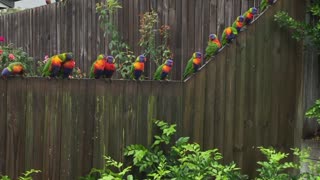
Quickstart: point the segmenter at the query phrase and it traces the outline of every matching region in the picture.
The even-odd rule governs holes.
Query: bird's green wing
[[[231,28],[232,32],[234,35],[238,35],[238,32],[236,28],[232,27]]]
[[[259,7],[260,12],[262,12],[266,9],[268,4],[267,1],[268,0],[262,0]]]
[[[49,76],[50,74],[49,70],[51,65],[52,59],[51,58],[49,59],[48,60],[45,65],[42,71],[42,76]]]
[[[188,76],[193,73],[193,58],[191,58],[188,62],[185,70],[183,76],[184,79]]]
[[[95,78],[94,69],[94,64],[95,64],[97,60],[95,61],[94,61],[90,69],[89,79],[90,78]]]
[[[208,60],[216,53],[219,48],[217,44],[212,42],[209,42],[207,47],[205,51],[205,59]]]
[[[225,30],[222,35],[221,40],[222,46],[226,45],[227,43],[226,35]]]
[[[134,79],[134,63],[132,63],[130,71],[130,78],[133,79]]]
[[[232,25],[231,27],[236,28],[237,28],[237,20],[235,20]]]
[[[159,66],[156,71],[154,75],[154,80],[160,80],[161,78],[162,69],[164,65],[165,64],[163,64]]]

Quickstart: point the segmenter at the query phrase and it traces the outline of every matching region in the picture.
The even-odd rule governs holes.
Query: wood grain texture
[[[256,163],[262,156],[255,147],[271,145],[286,151],[291,147],[298,146],[300,137],[294,134],[301,134],[302,113],[295,113],[303,107],[302,89],[303,81],[302,50],[300,45],[291,39],[287,31],[278,27],[273,20],[273,15],[280,9],[287,6],[296,10],[297,6],[279,2],[239,34],[238,38],[205,64],[200,71],[185,81],[171,81],[167,82],[149,81],[114,80],[110,81],[89,79],[51,80],[40,78],[13,78],[6,81],[0,79],[0,156],[0,172],[15,177],[27,169],[33,168],[43,170],[35,179],[75,179],[88,173],[92,167],[100,168],[104,165],[103,155],[109,155],[116,160],[125,161],[122,155],[126,146],[137,143],[146,145],[151,143],[155,131],[152,125],[152,119],[158,119],[177,124],[177,136],[189,136],[192,142],[200,143],[203,149],[216,148],[223,154],[225,163],[235,160],[246,174],[253,175]],[[86,68],[96,56],[98,52],[105,51],[107,41],[102,38],[102,31],[95,26],[87,27],[83,24],[91,18],[91,26],[99,21],[94,12],[94,5],[97,1],[90,1],[88,8],[85,0],[72,0],[63,7],[60,3],[25,11],[22,16],[33,16],[28,23],[21,23],[25,26],[31,25],[32,40],[26,49],[40,59],[44,54],[38,53],[40,47],[51,54],[71,48],[76,51],[75,55],[79,66]],[[167,12],[160,16],[162,21],[173,25],[178,33],[174,33],[174,49],[178,61],[173,78],[180,76],[186,63],[193,51],[203,48],[209,33],[221,32],[222,23],[230,23],[230,19],[218,14],[230,12],[221,4],[235,4],[234,1],[219,2],[212,0],[202,1],[209,3],[208,7],[184,0],[170,1],[151,1],[149,5],[140,5],[141,1],[123,1],[124,9],[139,7],[129,11],[121,10],[117,21],[125,40],[134,41],[138,38],[127,26],[136,27],[137,19],[132,18],[132,13],[145,11],[149,8],[161,9]],[[11,15],[0,16],[1,25],[0,30],[7,29],[7,25],[16,25],[4,20],[17,18]],[[45,21],[48,15],[41,16],[42,10],[53,15],[49,24]],[[249,1],[241,1],[240,6],[249,7]],[[50,42],[46,48],[40,45],[46,41]],[[42,22],[51,28],[42,29]],[[230,11],[235,15],[240,9]],[[214,18],[213,22],[221,22],[213,25],[210,18]],[[9,36],[15,36],[10,32],[4,32]],[[18,43],[26,43],[23,37]],[[83,12],[91,14],[85,18]],[[193,18],[189,12],[198,16]],[[67,19],[61,19],[67,13]],[[177,21],[175,26],[171,18]],[[66,44],[64,38],[70,38]],[[40,35],[47,30],[47,35]],[[203,10],[194,9],[192,5]]]

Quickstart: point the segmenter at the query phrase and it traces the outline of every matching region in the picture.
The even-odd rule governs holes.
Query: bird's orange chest
[[[106,62],[103,60],[99,60],[95,62],[97,63],[94,64],[94,68],[96,69],[103,70],[105,67]]]
[[[137,70],[143,71],[144,69],[144,63],[139,62],[135,62],[134,65],[134,69]]]
[[[20,73],[23,69],[23,67],[21,65],[17,65],[13,67],[13,73]]]

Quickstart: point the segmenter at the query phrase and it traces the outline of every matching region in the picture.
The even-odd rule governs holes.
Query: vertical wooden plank
[[[62,124],[61,120],[62,116],[62,109],[60,108],[62,103],[62,83],[57,80],[51,79],[53,80],[46,80],[50,82],[46,82],[47,88],[45,99],[45,103],[44,132],[44,144],[43,163],[44,167],[43,168],[44,177],[48,177],[51,179],[60,179],[60,175],[61,145],[61,138]]]
[[[104,145],[109,144],[108,132],[111,130],[109,126],[110,121],[113,121],[112,116],[111,114],[113,109],[116,108],[115,105],[112,107],[107,106],[111,103],[113,104],[112,100],[105,96],[105,90],[104,86],[109,88],[107,89],[110,89],[110,85],[101,80],[95,80],[93,86],[95,85],[94,92],[95,96],[94,97],[92,106],[94,106],[95,107],[93,117],[93,167],[97,167],[98,168],[103,167],[103,155],[107,154],[111,156],[110,152],[109,147]]]
[[[111,92],[110,93],[107,97],[112,100],[113,103],[108,105],[107,109],[111,111],[110,113],[109,120],[108,144],[104,145],[108,147],[110,153],[109,154],[110,156],[118,161],[123,161],[124,143],[123,132],[126,119],[122,118],[122,116],[124,113],[124,101],[126,97],[124,96],[125,83],[121,81],[112,81],[112,83],[109,83],[110,88]]]
[[[94,46],[94,42],[92,36],[93,35],[92,32],[95,26],[93,23],[92,18],[92,9],[93,11],[95,6],[94,1],[90,0],[85,2],[87,3],[86,4],[87,8],[86,7],[87,13],[87,18],[86,22],[87,30],[87,39],[86,48],[87,53],[84,59],[84,67],[83,71],[88,72],[90,72],[91,65],[95,55],[93,55],[92,50],[92,46]],[[95,15],[94,16],[95,18]]]
[[[225,146],[224,151],[224,161],[229,163],[230,162],[234,161],[234,137],[235,129],[238,128],[233,125],[237,121],[237,117],[235,115],[235,94],[237,90],[237,87],[235,86],[235,82],[236,60],[236,42],[233,42],[227,50],[226,63],[226,90],[225,94],[226,98],[225,121],[225,126],[224,135],[225,139],[224,146]]]
[[[7,156],[6,152],[7,128],[7,88],[7,81],[1,80],[0,81],[0,106],[3,108],[0,108],[0,174],[6,174],[7,170],[6,163]]]
[[[188,2],[188,13],[187,17],[188,19],[187,24],[188,30],[187,37],[188,42],[187,51],[188,54],[194,54],[192,53],[198,50],[196,49],[195,48],[195,34],[198,33],[199,33],[199,29],[196,29],[195,26],[195,21],[197,21],[202,20],[198,17],[195,17],[195,8],[194,8],[196,4],[194,0],[190,1],[186,1]],[[187,63],[186,61],[184,62]],[[185,59],[187,60],[189,59]]]
[[[182,127],[183,125],[183,130],[182,135],[185,136],[190,137],[190,142],[194,141],[193,137],[191,135],[193,134],[193,130],[192,125],[193,127],[194,113],[194,106],[193,97],[195,93],[195,87],[194,89],[195,82],[195,78],[190,78],[189,80],[184,83],[183,96],[183,108],[184,106],[183,113],[183,122]]]
[[[206,102],[205,95],[207,91],[206,86],[205,88],[206,76],[206,69],[201,69],[201,71],[196,74],[193,78],[195,79],[194,84],[194,89],[193,100],[194,106],[193,125],[193,130],[194,128],[193,135],[194,141],[198,143],[202,146],[203,144],[203,140],[206,135],[203,133],[204,127],[205,108],[204,106]]]
[[[174,67],[172,72],[173,78],[173,79],[180,80],[182,79],[182,74],[184,69],[183,56],[182,48],[183,44],[183,35],[186,35],[182,33],[183,29],[183,21],[182,23],[183,18],[182,13],[183,10],[182,5],[183,1],[181,0],[176,0],[175,3],[176,8],[175,12],[176,18],[176,22],[173,24],[176,24],[176,29],[174,32],[172,29],[172,34],[174,34],[175,38],[173,36],[171,40],[176,42],[176,45],[173,50],[173,47],[172,49],[175,60],[174,58]],[[176,32],[180,32],[179,34]]]
[[[233,5],[233,0],[226,0],[225,3],[224,9],[225,7],[224,13],[225,23],[225,27],[230,26],[232,25],[234,18],[235,20],[233,13],[233,11],[235,7]]]
[[[217,35],[221,35],[219,36],[221,37],[223,30],[226,28],[227,24],[225,24],[225,1],[217,1]]]
[[[35,178],[44,179],[45,172],[43,166],[43,157],[42,155],[44,151],[44,128],[45,108],[45,104],[44,106],[45,100],[46,88],[45,84],[47,80],[43,79],[33,78],[29,78],[26,80],[27,84],[27,89],[28,91],[26,95],[27,96],[26,119],[26,139],[25,137],[26,145],[25,159],[26,163],[26,170],[33,169],[40,169],[43,173],[35,175]]]
[[[215,94],[216,88],[216,83],[217,63],[216,61],[210,61],[206,66],[207,70],[206,71],[206,89],[205,100],[206,98],[205,105],[205,109],[204,130],[204,135],[205,133],[204,139],[204,143],[203,145],[204,149],[210,149],[214,148],[215,133],[216,129],[215,127],[217,120],[215,117],[216,109],[215,102],[216,98]],[[222,60],[220,59],[214,59],[217,60]]]
[[[137,143],[141,144],[146,146],[148,143],[148,129],[150,122],[152,125],[152,119],[148,119],[148,114],[149,108],[148,104],[149,100],[149,97],[152,91],[151,92],[152,85],[151,81],[145,81],[147,82],[139,83],[138,81],[137,87],[137,91],[136,108],[136,133],[135,131]],[[165,120],[166,122],[166,119],[162,119]]]
[[[182,0],[181,6],[182,8],[181,14],[182,18],[182,23],[181,28],[182,26],[181,37],[181,45],[182,43],[181,50],[181,65],[180,63],[181,71],[180,78],[178,79],[182,79],[183,77],[183,73],[185,69],[186,64],[190,57],[191,57],[192,53],[188,52],[188,38],[185,37],[188,37],[188,16],[188,1],[184,1]]]
[[[246,173],[251,173],[251,167],[254,167],[256,163],[255,162],[255,156],[254,156],[257,152],[257,150],[252,148],[255,147],[256,143],[255,144],[256,138],[254,134],[256,126],[255,117],[255,96],[256,92],[255,90],[256,86],[255,82],[257,74],[256,71],[255,60],[256,58],[255,53],[256,52],[251,49],[255,49],[255,38],[253,35],[255,31],[255,26],[249,26],[246,32],[245,30],[246,36],[246,46],[245,61],[247,62],[246,66],[248,66],[247,74],[246,78],[248,82],[248,85],[246,85],[246,92],[247,90],[249,96],[247,98],[248,103],[247,118],[244,123],[244,139],[245,137],[244,146],[245,151],[244,154],[243,159],[245,159],[247,163],[244,163],[243,170]]]
[[[8,80],[7,95],[7,118],[6,153],[7,159],[6,157],[6,162],[7,174],[11,177],[15,178],[24,171],[25,159],[24,160],[25,144],[25,134],[26,130],[25,125],[26,125],[25,120],[26,113],[25,109],[26,99],[26,82],[18,78]]]
[[[203,33],[203,24],[204,26],[202,19],[202,11],[203,13],[202,4],[204,2],[196,1],[194,3],[193,9],[194,7],[194,14],[195,18],[193,27],[198,27],[194,29],[194,35],[193,33],[194,38],[194,42],[195,44],[193,45],[195,50],[203,53],[202,41]]]
[[[236,96],[235,103],[235,121],[234,125],[235,129],[234,136],[234,146],[235,150],[234,157],[235,162],[241,167],[243,167],[244,160],[243,159],[245,149],[244,146],[244,134],[245,122],[248,118],[248,90],[247,92],[249,81],[247,80],[248,76],[248,68],[249,70],[248,62],[246,58],[246,50],[247,52],[246,45],[247,47],[246,40],[246,33],[241,33],[236,41],[237,48],[236,46],[236,68],[235,77],[236,75],[235,81],[236,91],[235,98]]]
[[[217,63],[217,67],[216,86],[215,97],[216,97],[214,106],[216,107],[215,116],[216,122],[214,131],[215,133],[215,140],[214,138],[215,143],[215,147],[219,149],[219,152],[224,152],[224,143],[225,137],[221,134],[224,134],[225,120],[225,102],[226,94],[225,96],[226,88],[226,84],[225,79],[226,73],[225,69],[226,65],[226,60],[225,62],[227,52],[224,49],[219,55],[219,59],[218,57],[216,61]]]
[[[73,152],[74,142],[73,135],[74,131],[73,131],[75,124],[75,120],[72,115],[72,106],[74,106],[71,95],[71,90],[72,88],[76,88],[76,86],[71,86],[70,80],[60,80],[59,84],[60,83],[62,87],[63,91],[63,93],[61,97],[61,102],[60,106],[61,110],[61,126],[62,124],[60,131],[61,133],[60,138],[61,136],[60,143],[61,143],[60,150],[60,179],[75,179],[74,171],[72,167],[72,161],[74,157],[74,150]]]
[[[125,82],[125,87],[123,91],[126,96],[127,96],[124,100],[124,104],[123,108],[124,115],[123,113],[124,118],[123,118],[125,121],[123,126],[125,135],[124,144],[126,146],[137,143],[135,138],[136,126],[136,113],[134,112],[135,106],[136,101],[137,103],[137,95],[136,97],[137,91],[137,84],[133,81],[123,81],[124,84]]]
[[[202,1],[202,6],[201,4],[202,9],[201,14],[202,18],[201,24],[202,30],[202,35],[200,37],[200,45],[203,52],[205,55],[205,48],[207,47],[208,37],[210,33],[210,23],[211,19],[209,19],[210,17],[210,13],[209,9],[210,5],[210,0],[206,0]],[[205,59],[203,58],[204,59],[204,63],[205,63]]]

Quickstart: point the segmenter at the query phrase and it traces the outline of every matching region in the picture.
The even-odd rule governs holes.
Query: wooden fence
[[[89,172],[92,167],[101,167],[103,163],[102,156],[106,154],[110,155],[117,160],[124,160],[122,156],[124,148],[128,144],[138,143],[146,145],[152,141],[152,118],[159,119],[178,124],[178,136],[190,136],[192,142],[199,142],[204,149],[216,147],[222,152],[225,162],[235,161],[245,173],[252,175],[256,166],[256,161],[261,158],[256,146],[272,146],[286,151],[291,147],[300,146],[303,118],[303,60],[301,45],[292,40],[288,32],[279,28],[273,20],[273,16],[279,9],[285,9],[301,18],[298,9],[303,6],[303,2],[280,1],[270,9],[236,39],[231,45],[226,47],[214,58],[205,65],[200,71],[185,82],[179,81],[166,82],[146,81],[141,82],[121,80],[115,80],[108,82],[101,80],[78,79],[68,80],[50,80],[39,78],[0,80],[0,172],[14,177],[27,169],[33,168],[42,170],[41,174],[37,175],[37,179],[75,179]]]
[[[103,33],[99,27],[97,14],[95,9],[96,3],[102,0],[68,0],[66,4],[61,3],[57,3],[23,11],[18,13],[0,16],[0,35],[5,36],[9,43],[14,43],[17,47],[21,47],[33,57],[37,60],[43,60],[45,55],[51,55],[63,52],[70,51],[74,52],[79,67],[86,72],[89,72],[90,66],[98,54],[103,53],[108,53],[108,38],[103,38]],[[186,63],[194,51],[203,51],[206,46],[209,33],[215,33],[221,35],[223,30],[226,26],[230,26],[237,16],[245,12],[249,7],[258,6],[260,0],[151,0],[120,0],[123,7],[115,17],[115,21],[124,39],[132,48],[136,55],[143,53],[138,43],[140,37],[138,32],[139,24],[139,15],[152,9],[156,10],[159,14],[160,20],[157,27],[167,23],[171,28],[170,41],[170,47],[173,51],[175,63],[171,79],[180,80]],[[146,76],[151,78],[156,67],[150,60],[146,70]]]

